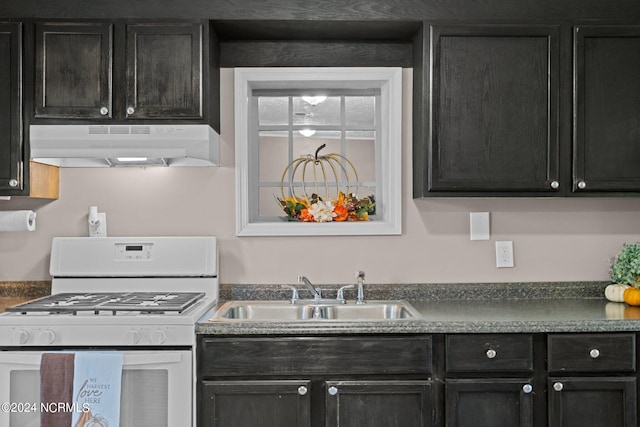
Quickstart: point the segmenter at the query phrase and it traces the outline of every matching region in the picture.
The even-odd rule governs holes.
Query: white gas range
[[[208,236],[186,237],[107,237],[103,238],[61,237],[53,239],[50,266],[52,278],[52,295],[10,308],[0,315],[0,385],[0,401],[5,402],[38,400],[40,387],[38,373],[42,353],[59,351],[120,351],[124,353],[121,426],[148,426],[182,427],[195,425],[195,324],[218,300],[218,255],[216,238]],[[39,418],[34,414],[0,412],[0,425],[12,427],[39,426]],[[158,395],[153,399],[142,399],[137,396],[152,389]],[[141,424],[140,412],[149,414]]]

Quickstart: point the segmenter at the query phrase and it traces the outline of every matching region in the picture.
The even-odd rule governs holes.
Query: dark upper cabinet
[[[208,68],[203,65],[208,52],[204,43],[208,28],[201,23],[127,23],[99,22],[40,22],[35,25],[35,47],[36,45],[34,119],[55,119],[126,120],[171,119],[202,120],[204,116],[204,83],[208,76]]]
[[[574,79],[575,83],[574,116],[573,191],[579,192],[628,191],[640,191],[640,102],[640,26],[579,26],[574,29]]]
[[[36,57],[34,95],[34,114],[36,118],[84,118],[95,119],[112,117],[112,96],[113,26],[109,23],[37,23],[35,27]]]
[[[451,193],[466,192],[555,192],[559,187],[559,137],[558,122],[559,28],[552,26],[536,26],[470,25],[466,26],[431,26],[430,31],[430,90],[431,96],[428,147],[418,162],[419,168],[416,172],[423,177],[424,196],[437,192]]]
[[[4,58],[0,63],[0,191],[24,189],[23,168],[22,103],[21,79],[22,71],[22,24],[16,23],[0,22],[0,58]]]
[[[202,51],[203,47],[203,26],[199,24],[136,24],[126,26],[126,117],[143,119],[148,118],[182,118],[199,119],[203,117],[203,107],[202,103],[203,91],[202,77],[203,71]]]

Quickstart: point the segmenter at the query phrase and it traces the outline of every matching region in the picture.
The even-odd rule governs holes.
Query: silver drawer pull
[[[486,354],[487,358],[492,359],[496,357],[497,356],[497,352],[495,350],[491,349],[490,349],[486,351]]]
[[[531,384],[525,384],[522,388],[523,392],[527,394],[531,393],[533,390],[533,388]]]
[[[594,359],[598,358],[600,356],[600,352],[599,350],[594,348],[595,349],[591,349],[589,353],[589,356]]]
[[[307,394],[308,390],[306,386],[302,386],[298,387],[298,391],[297,389],[299,395],[303,396]]]
[[[553,385],[553,389],[558,392],[563,390],[563,384],[560,382],[555,382]]]
[[[328,393],[333,396],[337,395],[338,394],[338,390],[337,387],[333,386],[330,386],[328,389]]]

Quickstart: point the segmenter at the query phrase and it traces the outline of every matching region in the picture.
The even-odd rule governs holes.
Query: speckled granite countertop
[[[30,281],[18,282],[14,281],[10,282],[0,282],[0,313],[8,307],[26,302],[39,297],[45,296],[50,294],[51,284],[49,281]]]
[[[405,299],[417,310],[420,316],[410,320],[363,322],[340,322],[321,320],[283,322],[207,321],[214,312],[208,313],[196,327],[197,334],[236,335],[288,335],[400,333],[513,333],[640,331],[640,307],[629,307],[624,304],[608,302],[603,296],[603,290],[607,283],[599,282],[573,283],[468,284],[365,285],[367,299]],[[287,299],[290,292],[283,292],[280,286],[268,285],[223,286],[221,290],[221,300],[273,299]]]

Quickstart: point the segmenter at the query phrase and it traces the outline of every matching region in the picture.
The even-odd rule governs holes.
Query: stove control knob
[[[13,344],[24,344],[28,341],[29,337],[29,332],[24,329],[20,329],[13,332],[12,339]]]
[[[136,344],[139,342],[140,336],[139,331],[134,329],[126,331],[124,339],[126,344]]]
[[[150,337],[151,343],[155,345],[159,345],[164,343],[166,339],[166,332],[162,330],[156,330],[152,332]]]
[[[38,332],[37,339],[37,343],[46,345],[51,344],[54,342],[56,337],[54,332],[49,329],[45,329],[47,330],[42,330]]]

